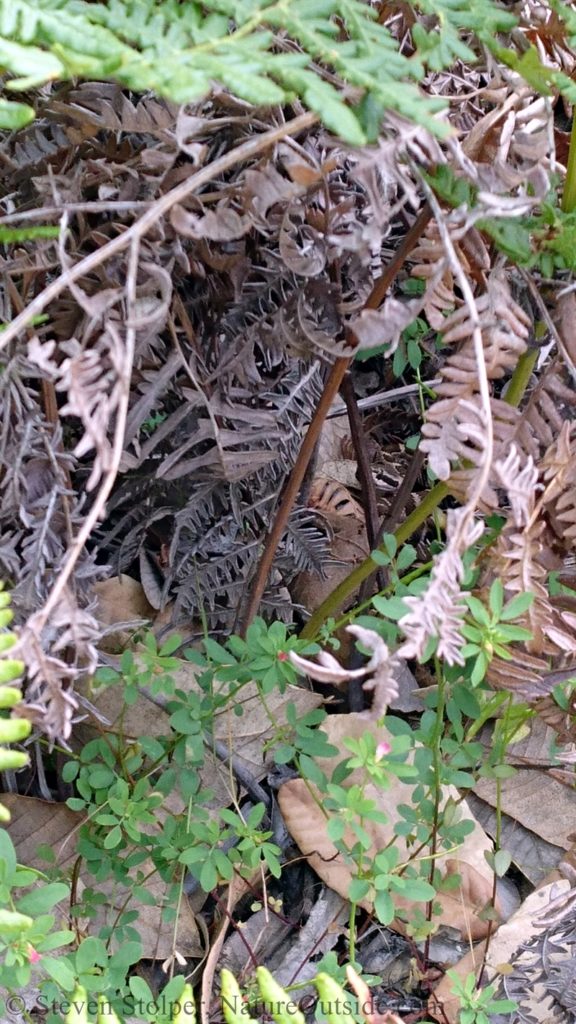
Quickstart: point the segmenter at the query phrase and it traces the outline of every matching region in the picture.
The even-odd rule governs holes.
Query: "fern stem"
[[[505,394],[504,399],[508,404],[515,407],[519,406],[521,400],[524,394],[538,355],[538,348],[532,348],[523,353],[520,357],[516,366]]]
[[[318,631],[327,618],[333,616],[344,602],[379,566],[370,556],[357,566],[328,596],[316,610],[305,625],[300,635],[302,639],[310,639],[316,636]],[[422,525],[449,493],[449,486],[443,482],[438,482],[424,497],[421,502],[396,530],[394,535],[399,546],[403,544]]]
[[[303,441],[296,461],[282,497],[273,525],[266,539],[263,552],[243,616],[240,632],[242,636],[257,612],[275,556],[277,549],[315,448],[322,427],[352,359],[339,357],[334,363],[318,405]],[[380,305],[408,255],[420,238],[431,216],[430,206],[426,204],[407,233],[392,259],[376,282],[365,305],[366,309],[377,309]]]
[[[567,164],[567,171],[561,205],[563,212],[568,213],[572,212],[576,207],[576,114],[573,114],[573,119],[569,149]]]
[[[313,613],[301,632],[300,636],[304,639],[313,639],[326,620],[335,615],[350,595],[376,570],[377,565],[369,555],[364,561],[354,568],[350,574],[334,589]],[[398,546],[406,542],[434,511],[450,492],[449,483],[439,482],[423,497],[421,502],[397,529],[394,533]],[[538,349],[528,349],[519,359],[506,392],[505,401],[512,406],[518,407],[525,392],[530,376],[538,355]]]

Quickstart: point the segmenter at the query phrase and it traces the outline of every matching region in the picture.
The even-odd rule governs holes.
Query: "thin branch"
[[[377,544],[378,524],[378,509],[374,482],[362,419],[359,412],[352,382],[349,377],[345,377],[340,390],[346,404],[353,448],[358,468],[358,474],[362,495],[366,524],[367,537],[371,549]]]
[[[404,397],[414,395],[418,395],[422,387],[433,389],[441,383],[441,377],[432,379],[379,392],[357,400],[356,404],[359,410],[363,411],[369,409],[393,403]],[[346,406],[344,402],[335,403],[329,414],[329,419],[341,416],[346,413]]]
[[[242,627],[244,632],[257,613],[274,557],[302,483],[322,428],[333,401],[339,390],[350,363],[351,358],[338,358],[333,365],[317,408],[304,439],[297,459],[286,487],[272,528],[267,538],[262,556],[242,620]],[[376,282],[364,308],[371,309],[378,308],[408,255],[421,236],[431,216],[430,206],[426,204],[402,241],[396,253],[381,276]]]
[[[123,451],[125,427],[128,412],[130,393],[130,384],[135,350],[136,332],[133,324],[136,320],[136,283],[140,245],[139,236],[133,236],[131,241],[126,283],[126,293],[128,314],[123,365],[119,371],[120,395],[118,404],[110,464],[93,505],[77,535],[68,550],[66,560],[51,591],[42,609],[37,615],[35,622],[37,632],[41,630],[61,598],[77,562],[93,530],[104,511],[106,503],[111,492],[118,472]],[[110,323],[109,330],[113,329]]]
[[[296,134],[314,124],[318,118],[310,113],[305,113],[284,124],[250,139],[241,145],[229,151],[191,176],[154,202],[139,219],[124,232],[85,257],[53,281],[31,301],[24,311],[15,318],[0,335],[0,350],[9,345],[31,321],[73,283],[92,271],[112,256],[116,256],[135,243],[139,244],[148,231],[156,224],[177,204],[184,201],[193,193],[213,179],[229,170],[238,163],[252,158],[271,146],[285,136]]]
[[[148,209],[153,201],[126,200],[128,201],[96,201],[80,203],[65,203],[55,206],[46,206],[24,211],[16,212],[0,217],[0,226],[5,226],[16,223],[39,220],[44,220],[54,217],[61,217],[63,212],[68,214],[81,212],[86,213],[131,212],[142,209]]]

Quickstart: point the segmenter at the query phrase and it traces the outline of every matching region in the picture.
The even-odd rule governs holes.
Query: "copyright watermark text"
[[[61,997],[55,1000],[49,1000],[40,993],[35,1000],[35,1008],[45,1012],[57,1013],[64,1016],[74,1009],[78,1015],[85,1014],[89,1018],[99,1013],[109,1013],[111,1009],[126,1016],[136,1016],[152,1018],[161,1014],[171,1018],[181,1011],[192,1015],[195,1005],[193,1000],[164,999],[161,994],[156,1000],[137,999],[129,995],[112,1005],[105,1000],[99,1003],[96,995],[83,999]],[[17,1019],[23,1015],[27,1008],[26,1000],[21,996],[14,994],[4,998],[4,1004],[9,1017]]]

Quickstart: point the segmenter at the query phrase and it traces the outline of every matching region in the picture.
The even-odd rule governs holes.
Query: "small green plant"
[[[489,985],[482,989],[477,988],[475,975],[471,973],[462,981],[456,972],[448,969],[447,976],[452,980],[452,991],[460,1000],[459,1024],[490,1024],[496,1014],[508,1014],[514,1012],[517,1008],[516,1002],[506,999],[494,999],[496,984]]]
[[[202,789],[200,771],[211,743],[215,716],[229,706],[242,715],[244,689],[255,684],[264,708],[272,692],[283,691],[298,678],[289,654],[316,654],[319,648],[290,634],[282,623],[267,624],[257,618],[243,639],[232,635],[223,644],[206,637],[203,651],[186,650],[183,657],[194,665],[198,688],[182,692],[174,681],[180,637],[173,637],[160,647],[151,635],[145,635],[139,650],[124,652],[119,671],[99,670],[100,685],[123,684],[128,705],[144,685],[166,701],[166,736],[128,739],[119,731],[92,740],[64,767],[64,778],[77,788],[68,806],[88,816],[79,833],[78,851],[92,882],[74,908],[74,915],[92,919],[101,899],[98,887],[111,878],[130,887],[134,896],[146,902],[150,866],[168,883],[165,919],[173,918],[186,871],[209,893],[238,873],[249,878],[257,871],[280,878],[283,865],[261,802],[244,814],[240,806],[210,811],[211,791]],[[409,934],[423,940],[436,929],[435,899],[458,880],[441,878],[434,859],[462,843],[471,826],[451,800],[440,807],[439,794],[445,784],[469,789],[480,773],[502,778],[507,747],[524,723],[508,694],[486,695],[475,675],[480,655],[501,654],[513,640],[526,638],[508,623],[526,610],[530,601],[520,594],[505,606],[500,585],[492,585],[487,608],[472,596],[468,602],[467,645],[475,645],[461,668],[436,665],[438,689],[426,697],[427,708],[415,729],[392,715],[385,719],[387,743],[377,743],[373,735],[343,741],[349,756],[328,779],[317,760],[337,753],[320,728],[326,713],[319,709],[300,716],[289,702],[282,720],[270,715],[273,734],[268,743],[277,763],[294,762],[302,775],[317,786],[327,818],[327,834],[352,869],[349,958],[355,959],[355,909],[368,897],[383,924],[402,917]],[[18,868],[9,838],[5,835],[3,894],[6,913],[3,973],[0,978],[9,986],[26,984],[33,972],[43,978],[41,992],[48,1009],[69,998],[77,986],[89,995],[75,1021],[122,1021],[127,998],[142,999],[142,980],[130,975],[142,952],[136,913],[127,901],[113,924],[77,942],[75,932],[59,930],[51,908],[70,895],[67,880],[49,881],[38,873]],[[417,551],[387,536],[378,557],[390,576],[386,592],[372,599],[373,614],[363,618],[395,644],[398,640],[398,620],[405,614],[404,596],[418,594],[427,584],[429,567],[413,567]],[[369,825],[386,819],[366,787],[388,788],[395,778],[413,785],[411,803],[401,807],[391,842],[374,856],[370,851]],[[495,701],[502,712],[491,752],[474,739],[479,725],[491,715]],[[175,790],[184,802],[184,813],[166,814],[160,831],[153,828],[161,804]],[[494,855],[493,867],[501,874],[507,858],[503,850]],[[181,1023],[171,1011],[155,1018],[163,1024]],[[397,907],[397,898],[408,897],[413,905],[409,912]],[[358,784],[345,785],[352,771],[362,779]],[[49,955],[53,948],[71,946],[57,958]],[[480,1024],[487,1007],[480,1002],[476,1007]],[[432,856],[421,856],[424,846],[433,850]],[[406,852],[400,855],[396,839],[401,840]],[[52,1011],[47,1024],[60,1020]],[[36,920],[29,913],[33,896]],[[35,883],[33,894],[22,890]]]
[[[147,1022],[151,1024],[196,1024],[196,1009],[192,986],[184,981],[183,977],[176,977],[169,982],[155,1001],[147,984],[140,978],[135,979],[137,983],[134,987],[139,994],[138,999],[133,999],[133,1009],[137,1010],[140,1024]],[[101,995],[95,997],[82,985],[78,984],[67,1004],[69,1008],[66,1013],[65,1024],[93,1024],[95,1014],[95,1024],[120,1024],[120,1020],[110,1002]]]
[[[534,595],[530,593],[518,594],[504,605],[504,588],[501,580],[497,579],[491,585],[487,607],[474,595],[468,594],[465,599],[470,613],[462,629],[462,633],[468,642],[462,649],[463,656],[469,660],[470,674],[470,681],[473,687],[479,685],[485,677],[489,664],[494,656],[507,660],[513,659],[508,644],[517,641],[526,641],[531,639],[531,632],[523,627],[511,624],[513,620],[523,616],[534,600]]]

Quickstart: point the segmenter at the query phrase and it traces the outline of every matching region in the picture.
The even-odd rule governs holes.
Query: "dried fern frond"
[[[438,637],[437,655],[446,659],[448,664],[464,664],[462,649],[464,645],[461,629],[466,608],[461,591],[461,586],[464,575],[463,554],[482,534],[484,527],[481,521],[473,522],[468,508],[450,509],[447,514],[446,547],[435,559],[429,586],[423,595],[416,597],[405,597],[404,602],[410,609],[409,613],[400,620],[399,624],[407,638],[397,653],[402,658],[422,657],[430,638]]]
[[[550,535],[547,519],[551,511],[570,520],[570,498],[566,501],[565,494],[571,492],[573,478],[573,458],[570,439],[572,425],[566,421],[556,441],[543,458],[538,471],[531,457],[525,459],[513,445],[507,459],[496,462],[495,471],[502,485],[507,491],[511,509],[506,526],[502,532],[492,553],[490,561],[505,582],[506,589],[512,593],[533,593],[533,601],[525,614],[523,624],[532,632],[532,638],[527,644],[527,650],[534,654],[576,653],[576,618],[569,612],[552,606],[546,585],[550,561]],[[570,531],[566,531],[569,542],[573,539]]]
[[[573,440],[576,433],[576,421],[565,421],[558,436],[543,457],[541,464],[543,479],[545,488],[542,501],[565,550],[576,543],[576,453]]]
[[[100,634],[100,626],[88,611],[79,608],[70,590],[66,588],[53,610],[48,628],[44,624],[41,612],[30,616],[20,633],[18,645],[19,656],[25,662],[28,680],[27,691],[27,704],[18,710],[22,716],[29,718],[53,740],[58,738],[65,741],[70,737],[73,719],[79,707],[79,699],[74,692],[74,684],[81,676],[93,674],[98,663],[98,655],[95,644]]]
[[[461,300],[454,292],[454,274],[446,262],[443,245],[435,222],[431,222],[427,227],[422,238],[411,254],[410,260],[412,277],[430,282],[426,292],[423,310],[430,326],[441,333],[446,329],[446,315],[454,312],[461,304]],[[486,247],[478,231],[472,227],[462,238],[454,242],[456,253],[466,274],[473,278],[490,271],[490,261]],[[443,264],[444,268],[439,278],[439,269]]]
[[[461,306],[443,321],[443,340],[449,344],[460,343],[458,350],[449,356],[440,371],[442,379],[437,388],[438,400],[428,409],[420,448],[428,454],[431,467],[442,480],[452,475],[455,490],[465,501],[470,492],[476,471],[483,459],[483,409],[479,394],[475,352],[472,341],[473,326],[467,306]],[[528,316],[513,300],[507,283],[502,274],[493,274],[488,282],[487,290],[477,301],[488,381],[498,380],[515,367],[519,357],[526,349],[530,323]],[[508,449],[519,417],[518,410],[493,397],[490,404],[493,424],[495,456]],[[492,473],[482,495],[481,501],[484,508],[498,508],[497,481]],[[454,463],[460,463],[460,467],[452,473]]]

